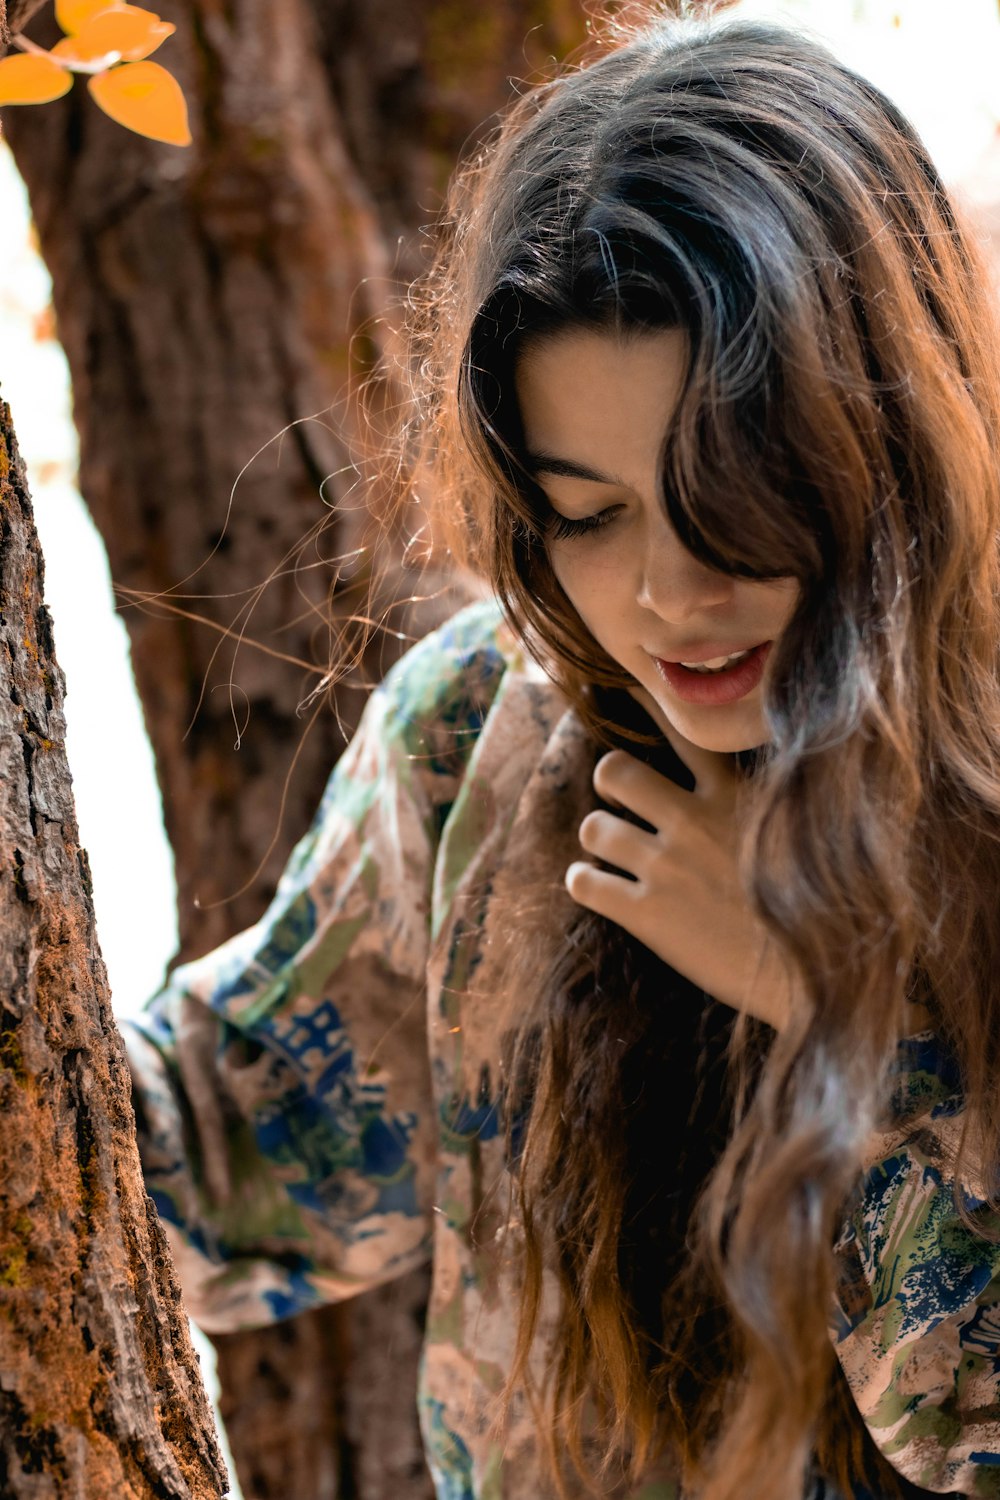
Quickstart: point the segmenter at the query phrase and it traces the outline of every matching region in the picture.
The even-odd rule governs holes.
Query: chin
[[[720,753],[737,753],[758,748],[768,743],[770,737],[759,711],[732,718],[729,723],[706,724],[702,721],[682,719],[678,716],[669,718],[671,727],[691,743],[705,750]]]
[[[769,743],[770,738],[765,729],[761,728],[754,732],[743,733],[733,732],[728,734],[721,731],[715,735],[701,734],[679,730],[689,742],[708,752],[734,754],[759,748]]]
[[[679,736],[691,745],[708,752],[733,754],[758,748],[769,743],[770,737],[759,705],[758,694],[742,703],[719,709],[713,708],[692,712],[683,712],[674,704],[664,705],[644,687],[639,687],[635,694],[669,739]]]

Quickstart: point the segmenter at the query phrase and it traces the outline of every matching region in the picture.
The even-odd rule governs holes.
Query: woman
[[[657,22],[519,102],[483,160],[458,183],[438,263],[422,292],[406,463],[433,515],[432,532],[495,593],[414,649],[376,693],[264,920],[210,958],[177,972],[149,1010],[133,1049],[144,1160],[194,1315],[211,1331],[246,1326],[358,1291],[434,1257],[421,1410],[429,1461],[441,1498],[582,1494],[794,1500],[805,1494],[1000,1493],[1000,1249],[997,1242],[1000,825],[998,648],[1000,383],[994,318],[982,272],[917,137],[886,99],[811,43],[769,26]]]

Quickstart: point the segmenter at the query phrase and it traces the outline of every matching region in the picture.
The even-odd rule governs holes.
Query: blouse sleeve
[[[984,1227],[982,1236],[967,1226],[957,1212],[953,1179],[944,1165],[957,1140],[962,1108],[956,1069],[944,1046],[929,1032],[900,1043],[900,1101],[915,1124],[884,1139],[866,1173],[860,1198],[838,1244],[843,1270],[833,1341],[854,1397],[873,1438],[891,1464],[913,1484],[935,1493],[1000,1497],[1000,1243],[986,1236],[1000,1232],[1000,1222],[980,1198],[965,1193],[964,1206]]]
[[[496,615],[479,606],[413,649],[372,696],[356,736],[335,767],[313,827],[294,851],[271,906],[256,925],[207,957],[178,969],[136,1022],[124,1025],[133,1074],[137,1124],[146,1183],[171,1241],[188,1310],[207,1331],[224,1332],[268,1322],[369,1288],[420,1263],[428,1255],[436,1136],[430,1090],[424,991],[429,935],[431,877],[438,837],[504,663],[494,645]]]

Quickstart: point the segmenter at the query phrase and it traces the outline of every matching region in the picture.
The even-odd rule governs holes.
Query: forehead
[[[574,465],[631,480],[658,468],[665,436],[676,410],[687,365],[687,340],[682,329],[620,334],[615,331],[573,328],[529,342],[519,358],[515,372],[516,390],[528,454],[537,472],[544,473],[547,459],[566,460]]]

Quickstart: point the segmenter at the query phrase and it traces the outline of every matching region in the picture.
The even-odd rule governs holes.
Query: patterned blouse
[[[312,828],[295,850],[270,908],[257,925],[204,959],[178,969],[129,1034],[146,1179],[172,1243],[189,1311],[211,1333],[251,1327],[363,1291],[431,1258],[433,1285],[419,1402],[427,1456],[440,1500],[515,1500],[548,1494],[529,1413],[512,1406],[501,1433],[495,1419],[516,1325],[502,1130],[483,1066],[498,1055],[496,979],[511,896],[537,892],[555,932],[567,913],[562,879],[590,791],[593,751],[579,721],[549,680],[523,656],[492,603],[472,606],[409,652],[372,696],[357,735],[334,770]],[[962,1107],[952,1066],[931,1033],[900,1043],[901,1084],[921,1118],[879,1141],[838,1244],[845,1271],[830,1333],[861,1415],[884,1455],[907,1480],[931,1492],[1000,1497],[1000,1246],[966,1230],[956,1213],[941,1144],[955,1131]],[[633,1500],[676,1500],[670,1478],[653,1477]]]

